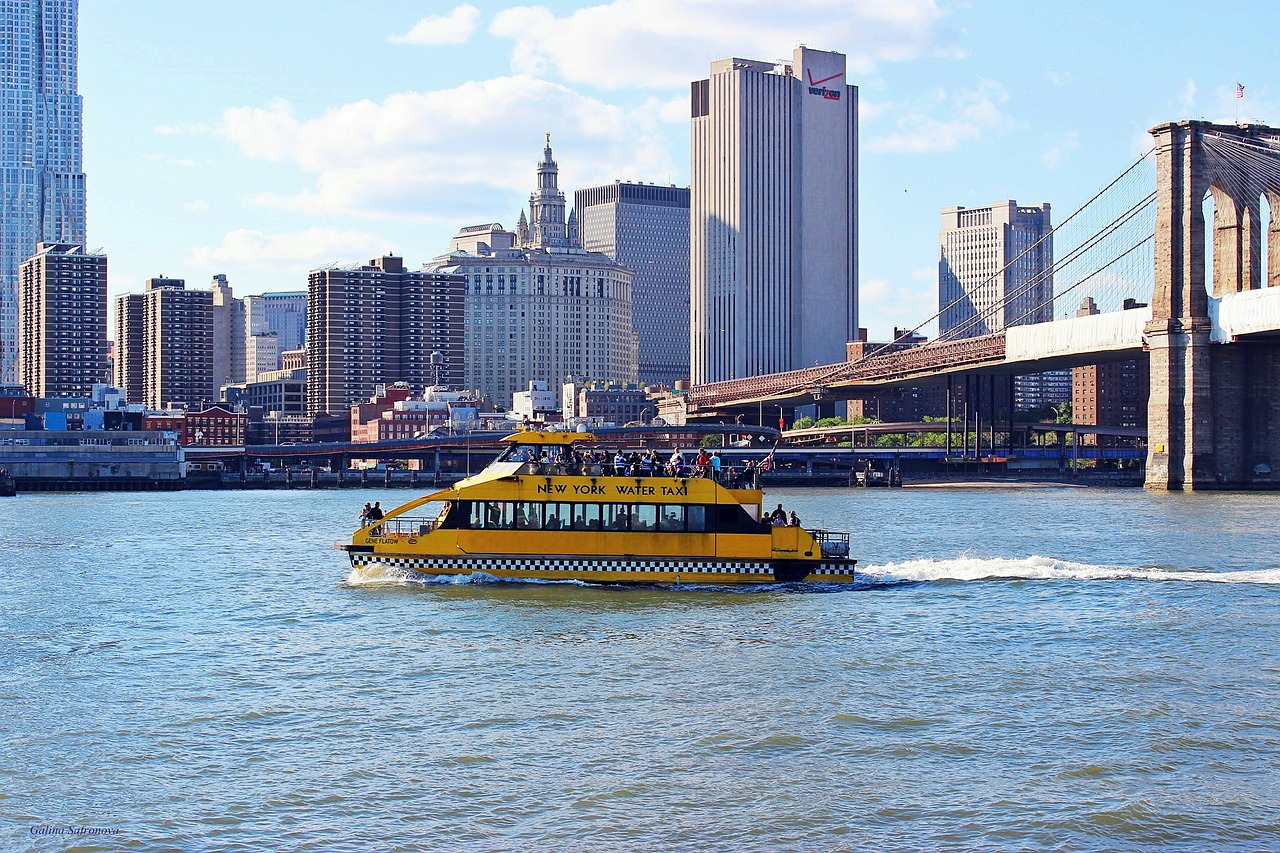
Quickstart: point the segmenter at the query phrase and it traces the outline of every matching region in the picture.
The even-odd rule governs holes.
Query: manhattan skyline
[[[1059,9],[942,3],[645,4],[453,5],[388,2],[369,10],[344,2],[329,3],[320,17],[302,3],[227,3],[206,16],[149,1],[84,0],[80,16],[80,90],[85,100],[85,172],[89,175],[89,246],[111,256],[111,295],[138,289],[146,277],[164,274],[199,282],[225,272],[238,295],[302,288],[309,267],[397,253],[413,268],[440,253],[458,227],[494,220],[508,227],[527,199],[529,170],[543,133],[554,135],[564,191],[620,180],[689,184],[688,87],[714,59],[730,56],[784,57],[799,43],[849,56],[849,82],[860,87],[861,324],[883,339],[893,325],[915,324],[936,311],[937,215],[944,206],[983,206],[1003,197],[1049,201],[1065,216],[1149,148],[1148,127],[1175,118],[1275,121],[1277,97],[1264,41],[1280,13],[1227,2],[1209,14],[1193,4],[1075,4],[1070,15]]]

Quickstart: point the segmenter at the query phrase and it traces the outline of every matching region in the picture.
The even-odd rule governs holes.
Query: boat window
[[[514,505],[510,502],[486,502],[477,504],[478,507],[483,507],[483,512],[480,523],[474,526],[483,529],[514,529]]]
[[[705,506],[692,505],[687,507],[687,530],[690,532],[706,532]]]
[[[600,513],[601,506],[597,504],[575,504],[575,513],[573,523],[573,530],[599,530],[601,526]]]
[[[626,531],[629,527],[629,505],[623,504],[609,504],[602,507],[603,518],[603,529],[613,531]]]
[[[516,504],[515,517],[515,528],[522,530],[536,530],[542,528],[542,504],[538,502],[524,502]]]
[[[769,526],[760,524],[751,517],[743,506],[736,504],[719,504],[718,509],[717,530],[721,533],[767,533],[771,530]]]
[[[572,518],[572,504],[551,502],[545,505],[545,516],[544,529],[553,530],[568,529]]]
[[[631,530],[650,532],[657,529],[658,517],[657,506],[649,504],[632,505],[631,524]]]
[[[684,527],[683,512],[683,507],[679,505],[669,505],[659,507],[659,513],[658,530],[665,532],[677,532],[682,531]]]

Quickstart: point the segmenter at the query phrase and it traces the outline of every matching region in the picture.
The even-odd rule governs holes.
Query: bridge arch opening
[[[1267,248],[1262,254],[1262,286],[1267,287],[1280,286],[1280,224],[1274,216],[1280,204],[1280,191],[1268,189],[1262,193],[1261,206],[1263,212],[1262,231],[1266,236]]]
[[[1268,283],[1268,268],[1274,269],[1277,265],[1273,257],[1268,264],[1268,256],[1280,251],[1272,233],[1271,206],[1265,194],[1257,190],[1237,187],[1226,188],[1215,182],[1210,185],[1204,197],[1202,211],[1204,226],[1204,281],[1208,295],[1217,298],[1233,293],[1261,288]]]

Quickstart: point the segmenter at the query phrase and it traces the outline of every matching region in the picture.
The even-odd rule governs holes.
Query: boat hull
[[[509,580],[550,580],[610,584],[668,585],[676,584],[751,585],[800,582],[813,583],[848,583],[855,580],[854,560],[801,561],[628,558],[585,558],[578,556],[541,555],[537,556],[479,555],[453,556],[379,553],[349,550],[351,565],[356,569],[376,568],[408,571],[429,575],[465,575],[479,573]]]

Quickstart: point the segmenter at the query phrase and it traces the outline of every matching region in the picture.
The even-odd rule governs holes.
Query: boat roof
[[[499,440],[513,444],[562,444],[566,446],[575,442],[596,442],[595,433],[554,433],[539,429],[527,429],[523,432],[513,434]]]
[[[501,441],[509,443],[522,444],[568,446],[576,442],[585,441],[596,442],[597,438],[593,433],[585,432],[558,432],[534,430],[526,430],[504,437]]]

